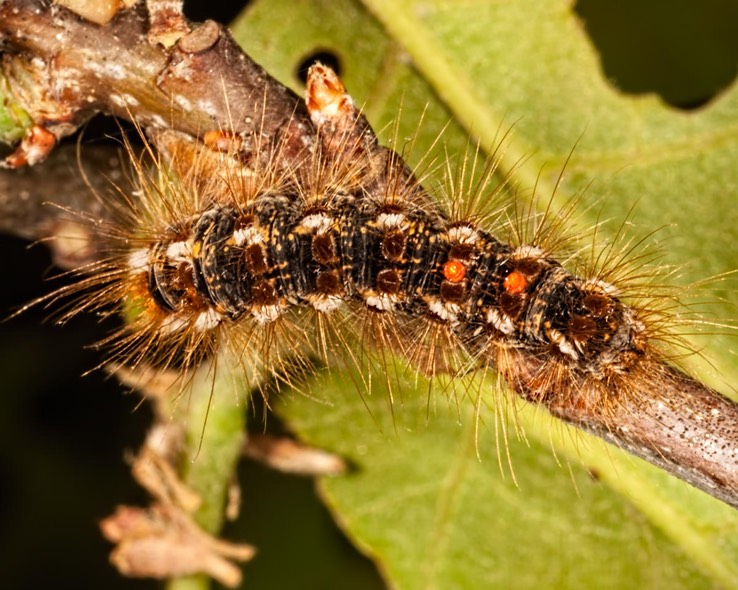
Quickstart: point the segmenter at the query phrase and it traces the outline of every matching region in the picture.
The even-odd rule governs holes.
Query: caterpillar
[[[308,106],[322,141],[309,161],[287,171],[243,173],[237,150],[228,145],[240,138],[218,132],[205,138],[222,155],[214,155],[193,144],[173,149],[193,150],[198,174],[178,170],[178,179],[192,178],[196,186],[174,187],[175,198],[152,182],[147,186],[162,199],[144,199],[148,212],[133,204],[138,231],[125,230],[125,252],[78,287],[93,287],[100,295],[83,299],[82,309],[96,309],[118,299],[135,301],[132,324],[111,338],[112,354],[136,366],[155,350],[167,365],[183,352],[195,356],[184,361],[195,365],[225,341],[237,351],[280,352],[273,339],[288,334],[309,345],[312,323],[325,314],[343,315],[333,323],[350,327],[369,321],[368,337],[378,332],[380,344],[389,345],[431,374],[457,359],[440,360],[431,352],[465,351],[475,364],[495,365],[521,394],[576,422],[576,411],[603,412],[601,435],[619,435],[620,418],[645,398],[640,390],[689,389],[692,382],[664,364],[643,309],[626,305],[608,281],[595,277],[583,280],[569,273],[548,253],[528,244],[513,246],[503,243],[476,221],[444,215],[425,199],[420,184],[403,170],[390,179],[398,191],[387,190],[370,154],[391,159],[393,154],[376,149],[374,136],[329,70],[314,70]],[[717,398],[706,414],[731,411]],[[665,394],[652,396],[654,410],[672,399]],[[729,455],[715,460],[733,472]],[[429,346],[418,346],[412,339],[420,335]],[[664,450],[658,450],[654,460],[664,459]],[[417,256],[407,256],[410,246],[416,248]],[[327,87],[330,100],[320,100]]]
[[[346,309],[350,325],[371,325],[379,331],[374,345],[395,341],[409,357],[428,333],[432,336],[428,364],[437,354],[438,342],[466,349],[481,363],[493,364],[507,376],[516,350],[567,362],[566,369],[604,383],[626,373],[649,353],[644,323],[614,295],[615,288],[599,279],[577,279],[536,245],[507,246],[468,220],[448,218],[426,200],[419,183],[401,166],[399,178],[391,177],[396,162],[373,163],[376,138],[331,69],[314,65],[309,74],[307,104],[322,141],[316,154],[294,172],[246,171],[228,154],[214,156],[182,142],[179,137],[159,138],[160,147],[172,142],[169,158],[178,171],[161,186],[144,180],[142,204],[128,203],[142,229],[120,235],[122,255],[105,261],[72,289],[94,289],[81,308],[96,311],[118,301],[142,310],[128,327],[109,339],[113,357],[132,367],[157,350],[166,364],[184,350],[186,365],[196,365],[225,342],[234,341],[238,357],[253,343],[270,339],[275,331],[299,335],[311,321],[294,320],[287,312],[308,310],[320,318]],[[205,138],[205,144],[228,145],[229,138],[218,132]],[[542,402],[547,391],[531,396]]]
[[[628,422],[623,420],[634,404],[645,405],[643,390],[649,391],[655,420],[667,423],[674,398],[660,397],[660,391],[687,387],[688,379],[664,364],[658,308],[626,305],[617,287],[606,281],[608,268],[586,279],[575,276],[536,244],[508,245],[469,219],[449,217],[433,206],[419,183],[392,152],[378,146],[376,137],[333,72],[316,64],[308,75],[307,105],[320,142],[309,159],[288,170],[275,169],[280,153],[268,155],[270,170],[247,169],[229,152],[238,139],[219,132],[205,136],[205,149],[167,137],[157,139],[177,169],[162,186],[144,183],[142,190],[151,193],[134,206],[136,220],[146,220],[136,235],[122,233],[123,253],[101,264],[71,290],[93,290],[73,311],[106,309],[113,301],[141,309],[132,321],[105,342],[114,358],[132,367],[159,355],[166,367],[178,360],[194,367],[225,344],[236,358],[267,357],[265,364],[278,373],[283,365],[281,339],[291,339],[291,349],[313,346],[313,353],[329,361],[334,339],[350,349],[350,337],[334,325],[360,332],[363,345],[370,350],[395,349],[428,375],[478,366],[494,368],[519,395],[573,421],[593,421],[603,436],[627,439]],[[736,456],[733,447],[718,447],[711,438],[698,452],[720,459],[722,485],[733,480]],[[730,410],[730,402],[717,397],[705,402],[714,416]],[[654,454],[666,462],[672,461],[668,445],[653,439]],[[468,357],[466,366],[454,366],[455,358]],[[699,484],[715,493],[713,484],[700,480]]]

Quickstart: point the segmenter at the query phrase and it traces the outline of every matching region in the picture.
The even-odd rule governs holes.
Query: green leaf
[[[0,77],[0,104],[2,104],[2,108],[0,108],[0,143],[7,143],[11,144],[21,139],[27,128],[31,126],[31,121],[30,117],[21,106],[17,104],[10,89],[8,80],[4,77]]]
[[[465,147],[469,131],[486,147],[496,145],[500,131],[512,126],[500,166],[523,191],[536,184],[540,195],[553,195],[558,173],[571,155],[554,202],[558,206],[585,187],[577,220],[582,228],[613,217],[601,232],[614,236],[635,205],[630,221],[635,236],[647,236],[659,227],[665,263],[684,267],[671,281],[677,286],[738,269],[738,249],[734,248],[738,210],[731,205],[738,191],[738,94],[734,86],[705,107],[688,113],[668,106],[655,95],[629,96],[618,90],[604,75],[600,58],[570,2],[562,0],[475,1],[365,0],[366,9],[351,0],[319,1],[260,0],[233,27],[237,37],[252,56],[286,84],[298,88],[297,65],[313,52],[330,50],[338,54],[345,84],[379,130],[401,113],[398,137],[412,137],[423,119],[411,160],[418,160],[448,122],[442,141],[451,154]],[[389,408],[387,388],[375,382],[369,396],[356,393],[356,378],[335,370],[310,386],[327,404],[297,394],[280,404],[280,411],[303,440],[345,456],[357,465],[357,473],[321,482],[321,491],[334,516],[356,545],[375,560],[390,586],[400,588],[682,588],[735,587],[738,576],[738,513],[658,470],[552,420],[543,411],[521,406],[516,410],[491,376],[458,387],[454,396],[415,380],[393,384],[394,408]],[[693,363],[702,379],[726,391],[723,379],[734,380],[738,370],[728,337],[714,334],[691,340],[704,354]],[[712,291],[725,299],[706,308],[718,319],[735,317],[736,290],[718,281]],[[479,426],[472,401],[482,392]],[[526,438],[516,436],[516,423]]]

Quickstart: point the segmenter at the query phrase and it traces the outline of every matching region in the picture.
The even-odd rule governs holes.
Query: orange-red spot
[[[524,292],[528,284],[526,277],[521,273],[513,270],[505,279],[503,284],[504,288],[508,293],[517,294]]]
[[[453,283],[459,283],[464,279],[466,272],[466,266],[462,261],[456,260],[448,260],[443,267],[443,274],[445,279]]]

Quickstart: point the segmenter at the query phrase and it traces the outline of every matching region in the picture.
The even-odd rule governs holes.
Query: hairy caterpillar
[[[626,440],[629,426],[623,415],[644,402],[643,390],[649,391],[655,419],[667,423],[670,405],[679,404],[659,391],[683,388],[688,381],[660,361],[658,308],[630,306],[607,280],[608,268],[586,279],[573,276],[537,244],[507,245],[467,217],[447,217],[433,206],[420,185],[392,152],[380,147],[372,131],[330,69],[314,65],[309,74],[307,104],[320,141],[311,155],[290,169],[279,169],[282,146],[266,157],[267,169],[259,170],[264,157],[257,146],[253,169],[245,168],[229,150],[236,139],[218,132],[204,138],[214,151],[174,140],[159,138],[177,172],[160,186],[149,182],[135,216],[150,225],[119,237],[123,252],[103,263],[71,290],[93,290],[73,312],[105,309],[114,301],[141,309],[130,323],[106,342],[116,360],[135,367],[155,354],[166,367],[177,361],[193,367],[225,344],[237,359],[257,356],[272,371],[280,373],[285,339],[293,350],[312,346],[313,353],[329,360],[335,340],[341,348],[352,348],[348,333],[358,331],[366,349],[394,349],[427,375],[487,365],[497,370],[520,395],[586,427],[591,418],[600,434]],[[699,450],[721,465],[719,484],[732,486],[736,450],[709,439]],[[652,440],[658,460],[673,461],[668,443]],[[730,403],[717,397],[706,410],[716,416],[731,409]],[[454,359],[467,356],[466,365],[454,366]],[[709,480],[697,483],[712,490]]]
[[[158,278],[154,280],[155,285],[161,285],[165,286],[169,284],[166,279],[168,272],[167,266],[169,258],[165,258],[163,263],[159,266],[159,276],[164,277],[160,283]],[[189,211],[190,214],[195,216],[199,218],[203,211],[196,211],[196,208],[190,205],[183,207],[177,216],[183,211]],[[193,331],[182,330],[183,327],[180,323],[179,330],[173,328],[170,335],[173,337],[178,334],[182,335],[180,334],[186,333],[191,335],[193,334],[197,335],[197,333]],[[152,227],[156,230],[151,233],[159,236],[164,235],[160,226],[151,225],[150,221],[146,222],[147,227]],[[201,322],[205,322],[205,325],[207,325],[208,317],[200,318],[198,315],[198,320]],[[256,338],[252,341],[247,339],[247,342],[258,342],[258,338]],[[207,342],[207,339],[201,340],[198,337],[197,341]],[[173,254],[177,255],[177,254],[174,248],[172,251]],[[182,249],[178,255],[179,256],[182,257]],[[178,240],[171,243],[177,243],[177,241],[181,242],[184,240]],[[450,276],[456,276],[453,272]],[[175,321],[174,328],[177,328]],[[192,347],[185,347],[189,349],[192,349]],[[139,243],[144,244],[143,240]],[[520,364],[517,366],[525,366]],[[279,184],[277,181],[275,184]],[[154,331],[157,333],[158,335],[158,331]],[[433,358],[431,357],[425,357],[428,358]],[[160,258],[156,260],[161,260]],[[120,268],[125,268],[124,266]],[[561,352],[561,349],[558,350]],[[568,356],[571,358],[571,355]],[[213,212],[211,209],[211,213]],[[381,299],[379,302],[381,303]]]

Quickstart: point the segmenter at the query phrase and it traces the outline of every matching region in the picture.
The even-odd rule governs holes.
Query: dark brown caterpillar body
[[[458,338],[459,344],[488,355],[491,348],[523,349],[534,354],[552,355],[566,362],[571,369],[598,378],[626,371],[644,349],[643,328],[634,311],[624,305],[607,285],[575,277],[534,247],[513,248],[469,224],[455,224],[415,206],[388,208],[385,202],[350,194],[331,195],[324,206],[307,208],[296,195],[264,194],[240,208],[233,205],[211,205],[171,235],[131,255],[131,273],[144,275],[149,295],[159,309],[166,330],[191,329],[206,332],[224,323],[272,323],[294,306],[310,306],[318,313],[330,314],[346,303],[378,314],[397,314],[443,325]]]

